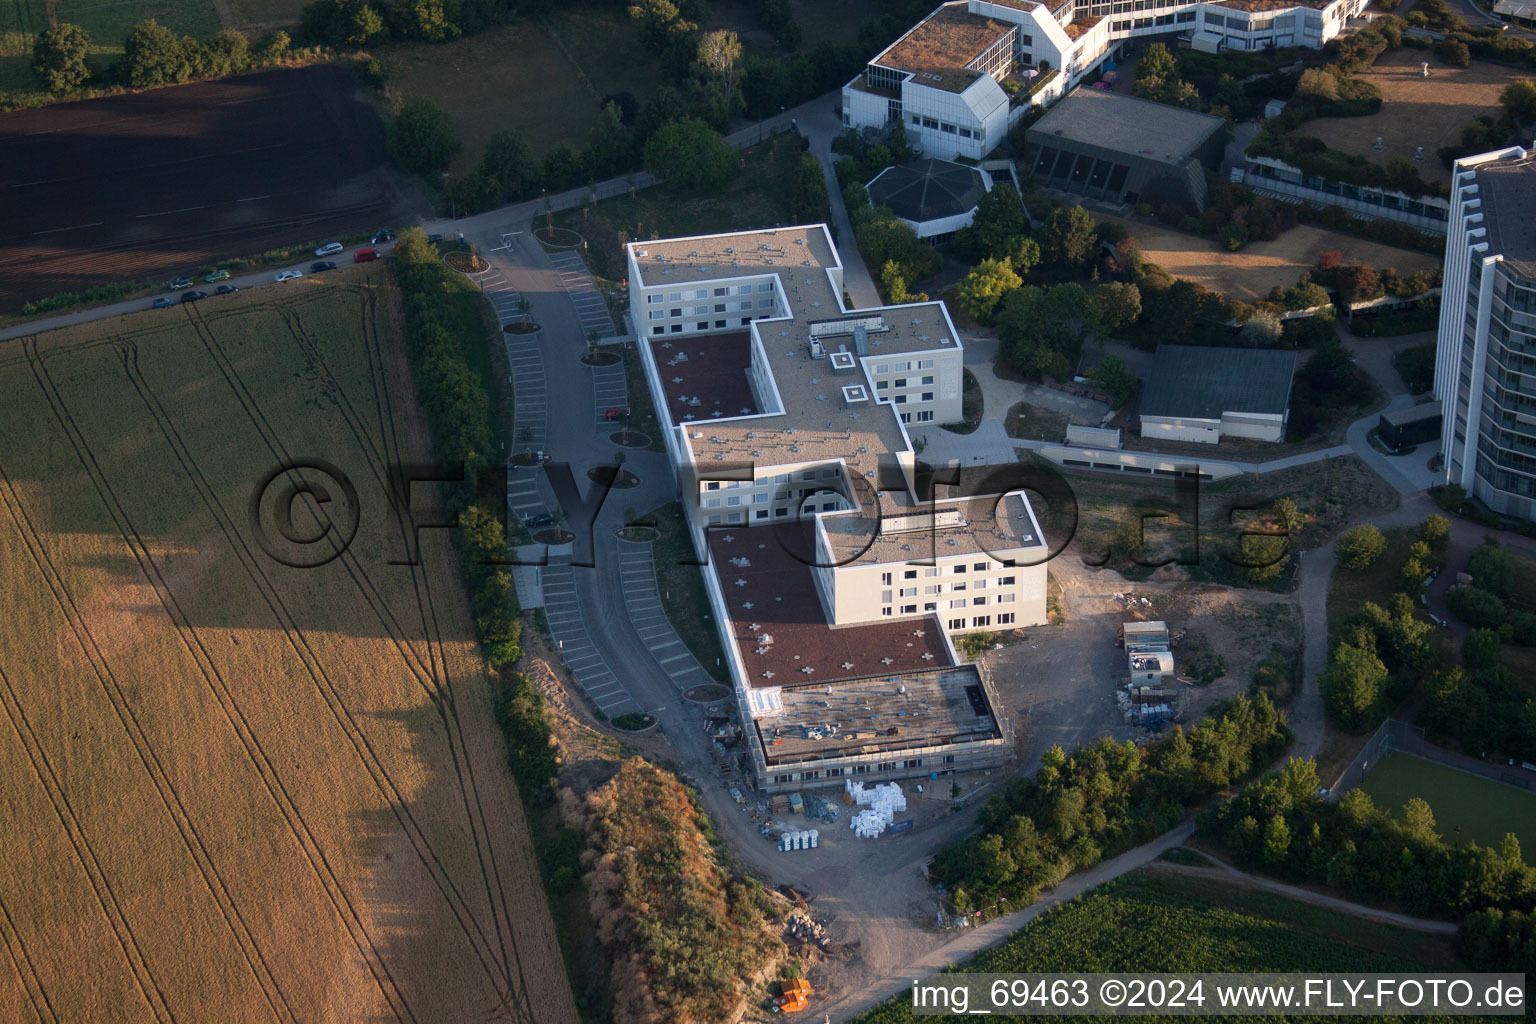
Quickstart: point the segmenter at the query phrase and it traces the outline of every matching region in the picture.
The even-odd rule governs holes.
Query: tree
[[[1281,301],[1286,310],[1302,310],[1320,307],[1327,307],[1331,310],[1330,301],[1326,289],[1312,281],[1309,276],[1304,275],[1302,280],[1285,292]]]
[[[1339,99],[1339,79],[1332,69],[1325,67],[1305,69],[1300,76],[1295,91],[1295,95],[1329,102]]]
[[[426,174],[445,168],[461,147],[448,114],[426,98],[415,98],[406,102],[388,130],[388,143],[391,151],[406,170],[420,174]]]
[[[1320,680],[1320,690],[1330,717],[1344,729],[1355,732],[1367,725],[1388,679],[1386,667],[1369,646],[1341,643],[1335,650],[1332,661]]]
[[[1346,532],[1339,542],[1340,561],[1347,568],[1358,571],[1368,568],[1386,551],[1386,540],[1378,528],[1372,524],[1364,524]]]
[[[1413,835],[1421,839],[1434,841],[1440,838],[1436,830],[1436,821],[1430,805],[1420,797],[1412,797],[1405,803],[1402,818],[1404,826]]]
[[[893,259],[885,261],[882,267],[881,278],[881,289],[887,302],[893,305],[898,305],[908,302],[911,298],[907,288],[907,283],[901,265]]]
[[[1018,235],[1007,243],[1005,255],[1014,272],[1022,277],[1026,275],[1041,262],[1041,251],[1034,239],[1027,235]]]
[[[1435,43],[1434,50],[1437,56],[1448,65],[1465,68],[1470,66],[1471,60],[1470,50],[1466,43],[1454,38],[1444,38]]]
[[[511,129],[494,134],[487,140],[480,165],[483,172],[497,183],[503,200],[516,200],[537,194],[540,169],[524,139],[518,131]]]
[[[1514,556],[1491,540],[1485,542],[1473,551],[1468,560],[1468,570],[1477,586],[1504,599],[1515,595],[1520,583],[1520,563]]]
[[[365,3],[356,5],[349,13],[345,27],[344,41],[356,46],[364,46],[386,34],[386,27],[380,14],[369,5]]]
[[[1175,75],[1177,68],[1177,61],[1164,43],[1154,42],[1147,47],[1146,51],[1136,69],[1134,79],[1138,82],[1151,79],[1163,80]]]
[[[1109,394],[1111,408],[1118,408],[1123,405],[1136,388],[1136,379],[1122,360],[1114,354],[1108,354],[1093,371],[1092,376]]]
[[[951,248],[957,257],[968,262],[975,263],[987,258],[996,259],[1005,256],[1013,240],[1029,231],[1028,219],[1017,191],[1010,184],[1000,183],[981,197],[977,205],[971,224],[957,232],[951,243]],[[1022,274],[1029,270],[1015,267],[1016,272]]]
[[[1091,258],[1097,238],[1092,215],[1083,206],[1073,205],[1054,209],[1045,225],[1040,242],[1041,258],[1064,276],[1071,276]],[[1154,48],[1162,44],[1151,44]]]
[[[1279,316],[1267,308],[1258,308],[1250,319],[1244,323],[1240,332],[1240,338],[1244,346],[1263,348],[1274,347],[1280,341],[1282,334],[1282,325]]]
[[[1346,302],[1363,301],[1381,297],[1384,293],[1379,274],[1372,266],[1357,265],[1342,265],[1336,268],[1335,279],[1341,298]]]
[[[1476,672],[1496,667],[1500,662],[1500,638],[1497,631],[1490,629],[1476,629],[1469,633],[1462,643],[1462,663],[1470,670]]]
[[[1503,106],[1510,121],[1517,126],[1524,125],[1536,119],[1536,83],[1529,79],[1515,79],[1500,93],[1499,102]]]
[[[85,30],[75,25],[62,23],[50,27],[38,36],[33,49],[32,71],[42,89],[55,94],[67,92],[84,83],[91,76],[87,61],[91,40]]]
[[[737,66],[742,54],[742,47],[736,32],[727,30],[717,30],[706,33],[700,38],[697,52],[699,64],[718,80],[727,97],[736,96],[739,85]]]
[[[1288,496],[1282,496],[1275,499],[1271,505],[1271,514],[1277,525],[1281,527],[1289,536],[1295,536],[1304,526],[1307,518],[1300,510],[1294,500]]]
[[[792,223],[812,223],[831,222],[830,201],[824,172],[820,163],[812,153],[806,151],[801,153],[796,163],[790,199],[790,218]]]
[[[1021,285],[1023,281],[1007,261],[995,259],[984,259],[956,286],[956,301],[967,314],[983,324],[992,324],[995,310],[1003,295]]]
[[[171,29],[159,25],[153,18],[136,24],[126,39],[124,49],[124,71],[129,84],[137,89],[185,81],[191,74],[191,68],[181,41]]]
[[[737,172],[739,165],[737,155],[725,139],[705,122],[695,117],[661,126],[645,145],[644,162],[646,169],[661,178],[690,191],[712,193],[720,191]]]
[[[632,132],[623,123],[620,109],[616,103],[608,102],[603,108],[590,136],[586,151],[586,160],[589,177],[593,180],[603,180],[632,166],[635,146]]]
[[[207,51],[215,73],[223,75],[239,72],[249,66],[250,60],[248,41],[244,34],[236,30],[226,29],[216,34],[208,45]]]
[[[1136,285],[1124,282],[1106,282],[1095,287],[1092,292],[1093,318],[1096,331],[1102,336],[1111,336],[1121,329],[1130,326],[1141,314],[1141,294]]]
[[[1449,523],[1446,518],[1437,514],[1431,514],[1421,523],[1420,536],[1433,550],[1442,550],[1447,546],[1449,539]]]

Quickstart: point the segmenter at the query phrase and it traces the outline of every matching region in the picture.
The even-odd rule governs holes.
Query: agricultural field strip
[[[94,465],[94,458],[66,408],[60,402],[60,397],[49,376],[43,360],[36,351],[34,343],[29,339],[26,346],[29,361],[38,380],[71,440],[83,466],[91,476],[107,507],[122,531],[125,540],[147,575],[156,586],[157,593],[195,658],[201,649],[195,633],[182,615],[175,602],[175,597],[170,592],[143,543],[134,530],[131,523],[126,520],[124,511],[113,495],[99,467]],[[231,535],[231,521],[212,495],[195,464],[189,461],[189,456],[175,431],[174,424],[169,422],[164,416],[164,410],[158,406],[158,400],[145,384],[133,364],[134,354],[131,342],[128,347],[120,347],[132,383],[160,424],[189,477],[210,505],[210,509],[220,521],[236,550],[237,554],[244,554],[242,561],[248,572],[252,572],[254,567],[253,579],[263,591],[270,604],[276,603],[272,610],[282,619],[288,619],[284,624],[285,632],[296,650],[311,669],[311,674],[320,676],[314,680],[323,690],[329,689],[328,680],[323,680],[323,668],[311,656],[305,657],[308,652],[307,645],[301,633],[291,626],[291,618],[268,582],[261,575],[259,563],[246,560],[251,558],[249,549],[244,546],[243,541],[236,541],[237,534]],[[304,843],[304,839],[308,834],[307,827],[297,813],[286,793],[281,790],[282,784],[271,769],[270,763],[266,763],[266,768],[272,775],[263,774],[263,781],[268,784],[269,790],[281,808],[286,802],[285,810],[291,810],[296,819],[290,819],[290,825],[295,828],[295,834],[321,874],[323,883],[329,871],[329,867],[323,865],[323,855],[316,846],[312,847]],[[423,686],[434,700],[449,732],[451,748],[453,746],[456,768],[460,754],[453,742],[453,737],[457,728],[457,711],[453,704],[451,691],[445,688],[435,689],[423,682]],[[410,812],[401,804],[396,793],[395,799],[391,801],[397,816],[417,847],[418,854],[430,871],[436,859],[436,854],[419,834],[410,818]],[[477,924],[472,920],[466,925],[461,910],[463,902],[453,884],[452,879],[443,874],[436,876],[456,915],[460,920],[484,965],[485,955],[473,941],[474,937],[471,932],[478,933],[482,941],[486,941]],[[25,509],[20,503],[20,498],[9,484],[9,479],[5,478],[8,499],[7,506],[13,517],[19,516],[23,519],[22,525],[29,542],[29,547],[35,558],[47,559],[47,552],[43,550],[29,521],[25,521]],[[99,675],[105,673],[109,676],[110,670],[100,656],[99,650],[95,650],[95,642],[79,616],[77,609],[73,609],[66,604],[64,610],[81,639],[82,644],[86,645],[88,654],[94,653],[92,661]],[[349,731],[349,735],[354,735],[354,743],[361,741],[363,747],[358,752],[372,772],[377,772],[375,779],[380,785],[382,790],[393,789],[386,775],[381,777],[382,771],[366,746],[367,741],[358,734],[354,734]],[[418,590],[423,599],[421,603],[424,625],[429,625],[435,630],[435,610],[431,605],[430,592],[424,592],[426,581],[423,575],[413,572]],[[62,589],[62,578],[54,567],[44,561],[38,565],[62,602],[69,602],[68,594]],[[236,731],[241,734],[242,741],[247,742],[247,748],[259,770],[263,767],[264,755],[252,734],[236,725]],[[474,790],[474,783],[472,770],[468,772],[468,779],[464,777],[463,768],[459,768],[460,773],[460,787],[465,799],[467,812],[469,803],[472,799],[478,806],[478,795]],[[203,650],[203,657],[198,658],[199,664],[203,670],[205,678],[216,691],[222,689],[222,680],[218,680],[219,685],[214,687],[217,671]],[[391,636],[409,664],[416,659],[411,658],[412,652],[408,644],[396,629],[391,629]],[[216,344],[205,324],[199,335],[217,362],[219,357],[216,348]],[[226,377],[231,385],[244,401],[249,401],[249,393],[244,390],[243,382],[229,378],[229,371],[225,369]],[[435,675],[437,668],[437,657],[435,653],[440,637],[437,641],[429,640],[430,671]],[[232,715],[232,725],[239,719],[239,709],[228,696],[226,688],[223,695],[231,701],[225,708],[226,712]],[[332,874],[329,878],[336,888],[332,895],[334,900],[346,901],[346,894],[340,890],[340,886]],[[353,411],[349,409],[350,419],[353,430],[359,433],[360,438],[366,437]],[[370,582],[363,578],[358,578],[360,571],[359,567],[354,566],[354,576],[366,593],[370,588]],[[130,734],[135,736],[136,745],[146,742],[142,733],[130,727]],[[414,674],[420,682],[422,675],[418,661],[410,666]],[[370,358],[376,358],[376,338],[370,338]],[[346,715],[346,708],[333,703],[332,710],[340,715]],[[354,923],[361,931],[361,924],[357,921],[353,912],[348,923],[350,928]],[[502,956],[506,956],[505,941],[499,934],[498,941],[502,948]],[[385,430],[392,434],[392,425],[386,416]],[[503,923],[498,916],[496,924],[499,932],[503,931]],[[386,614],[382,616],[387,627],[393,627]],[[491,903],[493,907],[499,902],[505,907],[505,902],[492,899]],[[480,854],[479,844],[481,839],[477,833],[477,854]],[[269,445],[275,439],[275,435],[268,434]],[[377,372],[372,379],[377,381],[381,379]],[[163,774],[156,780],[159,785],[163,779]],[[496,878],[496,886],[500,889],[500,879]],[[108,682],[108,678],[103,678],[104,686]],[[502,967],[505,972],[505,958]],[[525,1019],[534,1020],[531,1015]],[[492,969],[487,965],[488,973]],[[153,757],[153,750],[148,753]],[[471,822],[475,821],[472,813]],[[364,952],[360,945],[359,952]],[[335,385],[333,377],[330,382]],[[488,835],[484,841],[489,842]],[[365,933],[363,939],[368,939]],[[298,339],[297,332],[294,339]],[[249,404],[246,411],[250,411]],[[373,468],[377,471],[377,464]],[[4,467],[0,467],[1,474]]]

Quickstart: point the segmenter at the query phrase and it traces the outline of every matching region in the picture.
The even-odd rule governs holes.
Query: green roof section
[[[1139,409],[1140,416],[1218,419],[1225,413],[1285,415],[1298,356],[1294,351],[1193,346],[1161,345],[1156,350],[1151,371],[1145,383]]]

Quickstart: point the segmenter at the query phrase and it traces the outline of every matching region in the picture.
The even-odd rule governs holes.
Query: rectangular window
[[[998,625],[1011,625],[1015,620],[1015,613],[1002,613],[997,616]]]
[[[646,296],[647,304],[657,304],[663,301],[663,296],[659,293],[653,293]]]
[[[923,606],[925,612],[931,612],[936,610],[937,606],[937,602],[926,602]]]
[[[886,586],[890,586],[892,583],[893,574],[889,572],[881,573],[881,583]]]
[[[917,414],[917,422],[931,422],[934,418],[934,413],[930,410],[920,411]]]
[[[717,313],[726,312],[726,303],[719,303],[714,305],[713,311]]]
[[[709,294],[707,289],[699,289],[693,292],[693,298],[698,299],[707,298]]]
[[[713,291],[714,296],[723,296],[728,294],[729,290],[727,287],[716,287]]]
[[[991,616],[973,616],[972,623],[972,628],[983,628],[991,626]]]
[[[909,604],[901,606],[901,613],[905,615],[910,614],[917,614],[917,604]]]
[[[758,308],[763,309],[768,309],[773,307],[775,301],[771,298],[763,298],[758,301]]]
[[[903,577],[905,579],[917,579],[917,569],[904,570]]]
[[[967,601],[962,598],[949,601],[949,607],[952,609],[963,609],[969,606]]]
[[[934,392],[922,392],[920,400],[924,402],[930,402],[934,400]]]
[[[648,320],[659,320],[664,318],[665,316],[664,312],[660,310],[653,310],[648,312]]]
[[[963,574],[967,572],[967,567],[963,564],[957,564],[953,566],[953,572],[956,574]]]
[[[679,307],[677,308],[668,309],[668,317],[679,317],[683,315],[683,310]]]
[[[972,598],[971,602],[972,606],[985,606],[987,603],[987,596],[979,596]]]
[[[916,586],[911,588],[899,588],[899,595],[904,598],[917,596],[917,590]]]
[[[1003,593],[998,595],[996,599],[997,603],[1011,603],[1015,602],[1017,595],[1014,593]]]
[[[882,608],[882,616],[889,617],[893,615],[893,610],[890,606],[886,606]]]
[[[931,375],[926,375],[921,378],[921,384],[924,386],[930,386],[934,384],[935,377]]]
[[[934,360],[930,359],[926,359],[922,360],[918,360],[916,366],[917,369],[931,369],[934,365]],[[931,379],[924,382],[927,383],[931,383]],[[907,368],[911,368],[909,363]]]
[[[893,383],[894,387],[899,388],[903,388],[907,386],[907,378],[896,378]]]
[[[665,333],[665,328],[659,325],[652,328],[652,335],[661,335]]]
[[[923,593],[930,595],[936,595],[942,593],[942,584],[926,585]]]
[[[987,567],[987,562],[977,562],[972,565],[972,570],[979,572],[985,571]]]
[[[974,580],[974,586],[976,590],[985,589],[988,584],[988,580],[984,578]]]
[[[1004,586],[1011,586],[1015,585],[1016,579],[1014,576],[1005,576],[1000,578],[999,585]]]

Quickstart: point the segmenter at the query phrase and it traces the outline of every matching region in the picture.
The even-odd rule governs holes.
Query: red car
[[[626,407],[611,407],[606,410],[605,419],[609,421],[620,421],[627,420],[630,415],[630,410]]]
[[[378,254],[376,250],[372,248],[362,248],[354,252],[354,263],[358,263],[374,261],[378,259]]]

